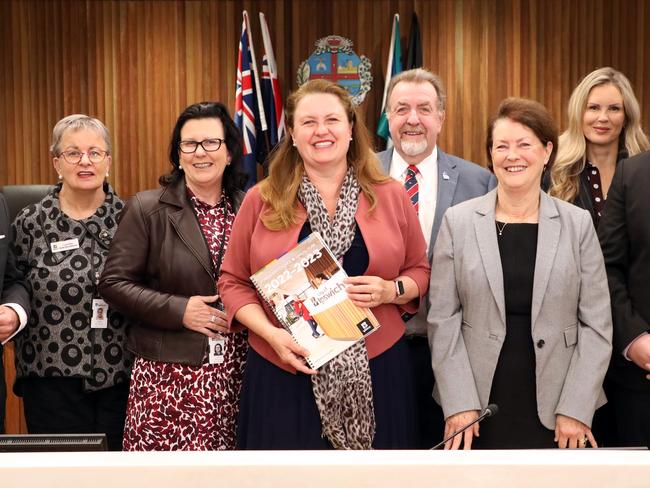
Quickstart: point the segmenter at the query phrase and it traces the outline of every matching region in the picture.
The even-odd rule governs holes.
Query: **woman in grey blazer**
[[[500,415],[483,423],[479,432],[478,424],[446,443],[446,449],[473,446],[492,448],[584,447],[597,445],[590,428],[594,410],[605,402],[602,384],[611,353],[612,322],[603,256],[588,212],[540,192],[540,179],[545,168],[554,162],[558,135],[548,111],[537,102],[513,98],[503,101],[489,126],[486,144],[489,159],[498,182],[498,188],[484,196],[457,205],[446,212],[434,250],[430,291],[429,334],[436,385],[434,397],[444,407],[446,438],[476,418],[489,403],[499,403]]]

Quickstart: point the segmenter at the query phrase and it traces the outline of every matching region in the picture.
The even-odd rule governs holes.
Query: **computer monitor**
[[[10,435],[0,435],[0,452],[70,452],[93,451],[106,451],[107,447],[106,434],[32,434]]]

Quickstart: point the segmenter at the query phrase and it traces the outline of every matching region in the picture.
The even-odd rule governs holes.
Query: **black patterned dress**
[[[25,275],[31,289],[31,302],[27,326],[15,336],[16,381],[13,390],[23,398],[27,426],[30,433],[66,433],[93,432],[106,433],[109,449],[118,450],[121,445],[132,355],[126,349],[127,322],[122,314],[111,308],[106,309],[106,328],[92,328],[93,301],[101,299],[97,289],[98,278],[103,268],[123,204],[108,184],[104,184],[105,200],[90,217],[79,220],[71,219],[60,208],[59,193],[63,185],[59,184],[38,203],[25,207],[17,216],[13,224],[15,252],[18,266]]]
[[[26,276],[32,290],[31,309],[27,326],[15,337],[17,381],[14,388],[19,395],[22,390],[22,379],[30,377],[50,378],[55,377],[79,378],[83,380],[83,389],[90,392],[105,389],[115,385],[128,383],[132,356],[126,350],[126,320],[117,310],[108,309],[108,326],[104,329],[91,329],[90,324],[97,277],[102,271],[110,243],[117,228],[117,218],[123,207],[123,203],[108,184],[105,185],[106,199],[91,217],[81,220],[71,219],[61,211],[58,195],[61,188],[60,184],[38,203],[25,207],[17,216],[13,224],[17,265]],[[76,248],[53,253],[52,244],[76,239],[80,245]]]

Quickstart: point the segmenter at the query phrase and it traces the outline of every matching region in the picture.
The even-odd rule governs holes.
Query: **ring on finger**
[[[214,324],[215,322],[216,324],[217,316],[213,314],[212,314],[210,318],[210,322]]]
[[[579,439],[578,444],[578,446],[582,448],[586,447],[588,439],[589,438],[585,435],[583,438]]]

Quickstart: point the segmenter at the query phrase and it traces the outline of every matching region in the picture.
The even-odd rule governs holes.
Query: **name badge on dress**
[[[52,253],[62,252],[74,249],[78,249],[80,247],[78,238],[73,238],[71,239],[55,242],[50,243]]]
[[[93,299],[92,303],[92,307],[93,313],[91,320],[91,328],[95,328],[100,329],[107,328],[107,320],[108,304],[102,299]]]
[[[209,342],[209,364],[222,364],[225,360],[224,356],[225,350],[225,340],[221,335],[216,338],[208,338]]]

